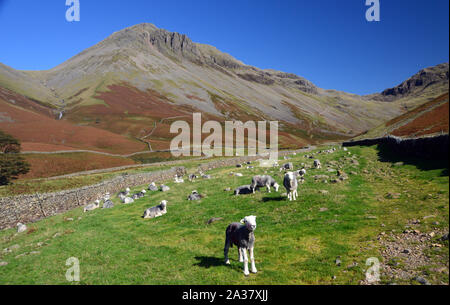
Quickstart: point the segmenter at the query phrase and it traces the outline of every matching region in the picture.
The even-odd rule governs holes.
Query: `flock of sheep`
[[[249,261],[247,251],[250,251],[251,273],[257,273],[254,257],[254,246],[255,240],[254,231],[256,228],[256,216],[245,216],[239,223],[233,223],[228,226],[226,230],[225,249],[224,247],[225,264],[230,264],[228,257],[229,248],[236,244],[238,249],[239,261],[244,263],[244,275],[249,276],[248,261]],[[286,190],[287,198],[290,201],[296,200],[298,196],[298,183],[304,183],[305,179],[306,171],[305,167],[294,171],[294,167],[292,163],[286,163],[280,169],[280,171],[285,171],[283,185]],[[251,184],[238,187],[234,191],[234,195],[247,194],[254,194],[257,189],[265,187],[270,194],[272,188],[278,193],[280,185],[269,175],[257,175],[252,178]],[[159,205],[146,209],[143,214],[142,218],[149,219],[164,216],[167,212],[167,200],[162,200]],[[146,195],[147,191],[145,190],[132,194],[129,187],[124,191],[119,193],[118,197],[123,204],[130,204]],[[113,208],[114,205],[110,198],[110,194],[108,192],[101,200],[97,200],[83,208],[85,213],[99,208],[102,199],[104,203],[102,208]],[[170,190],[168,186],[162,185],[158,188],[155,183],[151,183],[148,188],[149,191],[158,191],[166,192]],[[200,177],[204,179],[210,179],[212,176],[204,174],[200,170],[199,175],[193,174],[189,175],[188,179],[192,182]],[[199,200],[204,197],[194,190],[187,198],[189,200]],[[313,162],[313,168],[317,169],[321,168],[321,161],[316,158]],[[174,179],[174,183],[184,183],[183,177],[177,175]],[[319,153],[333,153],[337,148],[333,148],[329,150],[316,152]],[[247,168],[253,168],[250,162],[246,162]],[[313,155],[305,155],[306,158],[313,158]],[[236,176],[242,176],[242,174],[236,173],[231,173]],[[237,167],[242,168],[243,164],[238,164]],[[279,167],[278,162],[273,165]]]

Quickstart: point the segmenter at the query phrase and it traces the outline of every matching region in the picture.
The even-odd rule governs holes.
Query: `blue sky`
[[[449,0],[381,0],[381,21],[369,23],[365,18],[365,0],[162,0],[80,0],[81,10],[81,22],[68,23],[65,18],[65,0],[0,0],[0,62],[20,70],[41,70],[50,69],[105,38],[114,32],[138,23],[149,22],[161,28],[186,34],[194,41],[212,45],[246,63],[261,68],[270,68],[297,74],[310,80],[320,87],[362,94],[374,93],[396,85],[423,68],[448,61],[449,47]]]

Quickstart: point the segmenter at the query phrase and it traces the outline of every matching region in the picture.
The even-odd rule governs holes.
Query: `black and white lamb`
[[[230,263],[228,256],[229,248],[234,246],[235,244],[238,248],[239,261],[244,263],[244,275],[247,276],[249,275],[248,264],[248,258],[247,251],[248,249],[250,254],[251,268],[251,273],[257,273],[254,257],[254,248],[255,240],[254,231],[256,228],[256,216],[247,216],[238,223],[233,223],[228,226],[226,230],[226,235],[224,251],[225,260],[225,264],[229,265]]]

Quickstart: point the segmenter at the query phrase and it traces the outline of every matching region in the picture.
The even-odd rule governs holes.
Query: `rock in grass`
[[[401,195],[400,193],[393,193],[389,192],[386,196],[386,198],[391,199],[399,199]]]
[[[218,221],[222,220],[224,219],[220,217],[218,218],[212,218],[207,221],[207,223],[208,225]]]
[[[358,265],[358,263],[357,262],[353,262],[353,263],[347,266],[347,269],[351,269],[357,267]]]
[[[431,285],[426,279],[420,276],[419,276],[415,278],[416,281],[423,285]]]
[[[21,233],[27,230],[27,226],[21,223],[18,223],[17,226],[17,232],[20,233]]]
[[[162,192],[166,192],[170,190],[170,187],[165,185],[161,185],[160,188],[160,189]]]
[[[131,197],[126,197],[124,200],[124,204],[130,204],[134,202],[134,199],[130,198]]]

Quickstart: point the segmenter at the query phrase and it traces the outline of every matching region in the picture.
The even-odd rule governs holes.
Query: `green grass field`
[[[208,172],[214,179],[177,184],[167,181],[171,189],[168,193],[148,192],[146,197],[130,205],[123,205],[114,197],[115,208],[107,210],[100,209],[84,214],[81,208],[28,225],[28,231],[20,234],[13,229],[0,232],[0,260],[9,263],[0,267],[0,284],[70,284],[65,277],[67,268],[65,261],[73,256],[80,260],[81,280],[78,284],[252,284],[359,284],[365,278],[366,260],[374,256],[384,264],[380,233],[400,234],[413,218],[422,220],[413,228],[425,232],[449,232],[449,188],[448,163],[407,161],[402,165],[375,147],[353,147],[348,150],[357,157],[358,165],[353,164],[345,151],[339,150],[333,154],[318,155],[324,168],[319,170],[308,169],[305,184],[299,186],[299,199],[290,203],[281,193],[286,192],[282,186],[279,193],[269,193],[264,189],[254,195],[234,196],[224,188],[250,184],[252,176],[267,171],[282,185],[282,174],[278,170],[257,167],[253,169],[223,168]],[[223,250],[226,226],[230,223],[237,221],[248,215],[257,215],[255,256],[258,273],[245,277],[235,248],[230,249],[231,267],[223,264]],[[428,262],[408,272],[424,276],[433,284],[448,283],[448,241],[438,241],[441,235],[437,234],[432,241],[442,246],[427,250]],[[145,220],[140,217],[146,208],[157,205],[163,199],[169,201],[167,214],[157,219]],[[342,183],[330,183],[337,173],[328,172],[326,166],[329,161],[338,161],[350,178]],[[410,278],[390,279],[381,271],[381,283],[418,284]],[[290,159],[298,169],[301,163],[312,164],[312,160],[297,154]],[[186,198],[194,189],[207,196],[200,201],[190,202]],[[313,175],[329,175],[328,183],[315,182]],[[207,220],[223,216],[223,220],[207,225]],[[398,199],[389,199],[387,193],[398,193]],[[241,172],[244,177],[229,176],[231,172]],[[339,267],[335,261],[338,256],[342,262]],[[3,252],[4,248],[13,248],[12,252]],[[436,267],[446,267],[446,271],[438,271]],[[136,191],[147,187],[141,186],[132,189]],[[397,268],[407,268],[401,262]]]

